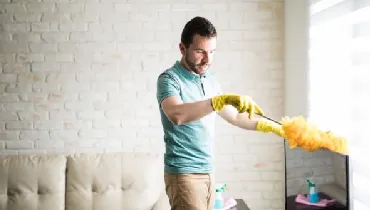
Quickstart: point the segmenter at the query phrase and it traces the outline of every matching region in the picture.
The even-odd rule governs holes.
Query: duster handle
[[[254,113],[264,118],[274,122],[281,125],[281,123],[275,120],[263,115],[256,113]]]

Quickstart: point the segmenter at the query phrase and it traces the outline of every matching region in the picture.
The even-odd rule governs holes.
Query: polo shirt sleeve
[[[173,76],[167,73],[163,73],[158,77],[157,82],[157,99],[160,106],[161,106],[162,101],[166,98],[170,96],[180,96],[180,86],[176,80]]]

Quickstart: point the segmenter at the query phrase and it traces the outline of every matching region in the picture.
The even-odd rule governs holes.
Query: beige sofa
[[[125,153],[104,153],[100,154],[89,153],[85,154],[59,155],[0,156],[0,210],[122,210],[170,210],[167,196],[164,191],[163,170],[163,159],[161,155],[151,154]]]

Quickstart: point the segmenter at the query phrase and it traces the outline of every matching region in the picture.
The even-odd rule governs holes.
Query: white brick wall
[[[15,0],[1,0],[0,7],[0,131],[0,146],[2,154],[61,153],[80,151],[145,151],[158,152],[163,151],[163,145],[159,114],[155,96],[156,79],[159,73],[172,65],[181,56],[177,47],[182,29],[187,20],[197,15],[205,16],[215,24],[219,32],[218,51],[212,69],[220,79],[225,91],[232,91],[253,96],[269,116],[279,119],[283,113],[283,1],[224,1],[187,1],[163,0],[152,3],[148,1],[93,0],[85,1],[51,0],[37,1]],[[271,135],[263,135],[239,130],[218,120],[217,139],[217,180],[229,184],[229,195],[244,198],[252,209],[283,209],[284,198],[283,144],[281,140]]]
[[[300,149],[292,149],[294,150],[287,149],[286,153],[287,155],[287,192],[288,196],[291,195],[295,195],[299,193],[307,193],[308,191],[307,183],[304,179],[308,178],[312,181],[317,184],[318,189],[320,189],[320,185],[329,183],[333,183],[335,181],[334,172],[334,168],[333,155],[327,151],[307,152]],[[341,172],[344,172],[342,168]]]

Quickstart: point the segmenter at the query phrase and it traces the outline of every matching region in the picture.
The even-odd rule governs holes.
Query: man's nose
[[[208,62],[211,56],[210,53],[205,53],[203,59],[203,61]]]

